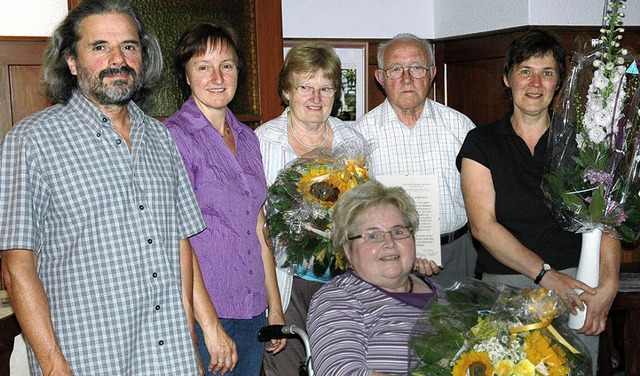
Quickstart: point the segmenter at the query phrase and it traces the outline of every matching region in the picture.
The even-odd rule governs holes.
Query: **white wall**
[[[470,34],[487,31],[511,28],[528,24],[528,4],[530,0],[438,0],[434,7],[434,20],[436,33],[435,37],[439,38]]]
[[[503,29],[527,25],[546,26],[597,26],[602,24],[604,0],[434,0],[434,26],[436,38],[443,38]],[[628,0],[624,24],[628,26],[640,26],[640,0]]]
[[[346,38],[385,39],[390,38],[401,32],[409,32],[425,38],[431,38],[435,35],[432,18],[434,0],[282,0],[283,34],[285,38]]]
[[[67,0],[0,0],[0,7],[2,10],[0,14],[0,35],[9,36],[50,36],[57,25],[66,15],[68,11],[68,5]]]
[[[285,38],[346,38],[383,39],[392,37],[400,32],[410,32],[425,38],[443,38],[528,25],[601,25],[604,0],[321,0],[282,0],[283,32]],[[49,36],[59,21],[67,14],[67,0],[0,0],[0,35],[13,36]],[[625,21],[626,25],[640,25],[640,0],[628,0]]]

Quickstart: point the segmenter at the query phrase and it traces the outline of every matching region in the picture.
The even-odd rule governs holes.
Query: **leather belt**
[[[441,245],[445,245],[450,243],[456,240],[465,234],[468,230],[468,223],[465,224],[465,225],[458,229],[452,232],[446,234],[442,234],[441,237]]]

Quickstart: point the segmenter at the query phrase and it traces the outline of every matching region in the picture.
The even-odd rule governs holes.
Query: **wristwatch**
[[[551,266],[549,264],[545,263],[543,263],[542,268],[540,272],[534,280],[535,285],[536,284],[539,284],[542,279],[546,273],[550,270],[551,270]]]

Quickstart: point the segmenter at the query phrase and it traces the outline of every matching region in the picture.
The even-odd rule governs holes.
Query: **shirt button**
[[[251,254],[251,250],[248,250],[247,254],[248,252],[249,256]]]
[[[158,274],[154,272],[152,275],[153,278],[157,278]]]
[[[152,244],[153,242],[153,240],[152,239],[148,239],[147,242],[148,244]]]
[[[117,139],[116,142],[117,144],[121,144],[122,141],[119,139]]]
[[[250,235],[251,233],[248,229],[247,231],[247,235]]]
[[[162,340],[161,339],[158,343],[158,345],[163,346],[164,345],[164,341]]]
[[[250,269],[249,274],[252,275],[253,273],[252,269],[251,271]]]
[[[144,206],[143,205],[139,205],[139,209],[142,210],[144,210]]]
[[[160,308],[160,305],[156,305],[155,308],[156,310],[160,310],[161,306]]]
[[[99,131],[96,135],[97,137],[101,137],[101,133]]]
[[[108,122],[108,118],[107,117],[103,117],[102,120],[104,122]]]
[[[247,210],[246,213],[248,216],[250,213],[250,211]]]

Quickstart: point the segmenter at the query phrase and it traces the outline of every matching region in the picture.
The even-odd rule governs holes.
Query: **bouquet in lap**
[[[324,276],[328,271],[332,277],[345,271],[345,264],[340,253],[334,252],[330,239],[332,208],[339,198],[348,190],[369,180],[367,167],[365,163],[365,147],[354,144],[344,144],[331,150],[325,149],[318,149],[291,162],[278,175],[275,182],[269,187],[266,213],[270,236],[275,242],[275,257],[280,267],[300,266],[313,271],[316,276]]]
[[[573,57],[571,73],[561,93],[555,109],[548,144],[550,159],[542,185],[547,204],[559,224],[569,231],[583,233],[582,249],[577,278],[593,287],[597,287],[599,280],[599,253],[600,241],[603,231],[629,242],[636,242],[640,236],[640,176],[639,171],[640,153],[639,124],[640,84],[637,58],[633,52],[621,46],[624,30],[621,26],[625,7],[624,0],[613,0],[606,3],[604,22],[596,49],[591,52],[576,52]],[[577,316],[570,316],[570,326],[576,330],[583,325],[586,312],[581,310]]]
[[[560,299],[543,290],[517,289],[502,285],[498,288],[478,280],[468,279],[463,282],[458,282],[446,290],[447,304],[432,302],[430,324],[433,329],[430,333],[413,336],[410,345],[423,363],[414,367],[413,376],[436,376],[440,375],[469,376],[480,375],[484,376],[589,375],[591,371],[591,362],[588,351],[574,333],[568,329],[564,321],[553,320],[566,311]]]
[[[578,52],[573,57],[571,74],[564,87],[556,107],[549,142],[551,153],[550,170],[545,176],[543,187],[549,205],[559,221],[570,231],[583,232],[598,228],[605,230],[615,230],[622,239],[633,242],[638,239],[640,232],[640,178],[638,174],[640,154],[638,134],[639,122],[640,84],[636,57],[630,50],[620,47],[624,30],[621,26],[625,0],[607,2],[605,24],[602,29],[598,48],[590,53]]]

